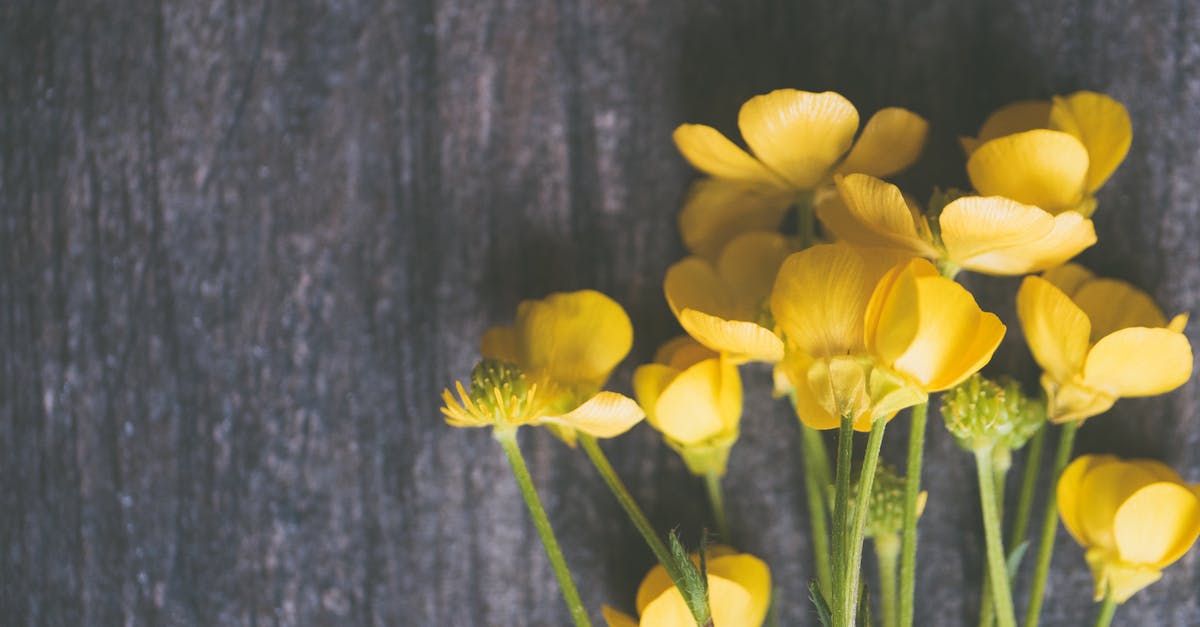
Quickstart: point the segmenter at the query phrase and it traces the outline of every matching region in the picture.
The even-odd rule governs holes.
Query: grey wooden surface
[[[632,367],[677,330],[660,294],[663,271],[682,254],[673,221],[691,173],[668,139],[678,122],[706,122],[730,132],[741,100],[780,86],[840,90],[866,114],[890,104],[912,107],[935,125],[925,160],[900,181],[922,196],[932,184],[965,182],[955,135],[972,132],[988,111],[1008,101],[1091,87],[1127,102],[1136,132],[1130,156],[1100,196],[1099,241],[1084,262],[1147,288],[1172,312],[1197,310],[1200,282],[1200,7],[1189,0],[804,1],[368,0],[81,1],[7,0],[0,9],[0,619],[3,625],[564,625],[568,616],[501,453],[484,431],[448,429],[438,416],[440,388],[468,375],[484,328],[509,319],[518,300],[562,289],[598,287],[625,305],[636,322],[636,348],[613,382],[627,392]],[[768,559],[782,588],[781,625],[815,625],[804,590],[811,575],[795,425],[785,405],[769,399],[767,371],[747,368],[748,414],[727,480],[733,528],[744,548]],[[628,606],[651,558],[584,457],[540,432],[524,432],[523,445],[588,607]],[[936,422],[931,426],[918,588],[919,625],[973,625],[982,552],[971,466]],[[1195,380],[1167,398],[1123,402],[1082,430],[1079,450],[1155,456],[1200,481],[1200,393]],[[656,524],[694,538],[705,511],[701,488],[647,426],[604,446]],[[1194,552],[1118,612],[1117,625],[1200,625],[1200,552]],[[1079,549],[1062,532],[1045,616],[1047,625],[1091,624],[1090,580]],[[1012,320],[1014,281],[969,277],[985,303]],[[1035,369],[1014,332],[991,368],[1033,380]],[[884,455],[900,464],[907,419],[894,422]]]

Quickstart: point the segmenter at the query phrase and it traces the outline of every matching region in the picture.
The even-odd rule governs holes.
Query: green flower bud
[[[943,398],[943,415],[947,427],[962,447],[971,451],[988,448],[1019,449],[1041,428],[1046,416],[1045,402],[1039,399],[1030,399],[1021,390],[1019,384],[1007,378],[998,383],[977,374],[945,394]]]

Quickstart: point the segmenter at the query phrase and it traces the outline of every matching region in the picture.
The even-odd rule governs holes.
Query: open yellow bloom
[[[889,247],[956,267],[994,275],[1024,274],[1062,264],[1096,242],[1096,236],[1091,220],[1076,212],[1069,211],[1054,215],[1040,208],[999,196],[966,196],[953,200],[942,209],[934,226],[919,209],[910,204],[896,186],[868,175],[852,174],[834,177],[838,194],[825,194],[817,206],[817,214],[826,228],[838,239],[862,246]]]
[[[1096,601],[1110,592],[1118,603],[1122,603],[1138,591],[1161,578],[1163,569],[1184,555],[1200,535],[1200,484],[1186,485],[1175,471],[1158,461],[1141,459],[1124,460],[1108,455],[1085,455],[1072,462],[1062,473],[1057,486],[1057,497],[1060,514],[1065,526],[1078,543],[1086,549],[1086,558],[1094,576]]]
[[[1122,104],[1109,96],[1093,92],[1082,91],[1063,97],[1055,97],[1049,102],[1019,102],[998,110],[985,123],[976,139],[963,139],[964,147],[970,155],[967,166],[972,185],[982,194],[1004,196],[1025,204],[1034,205],[1055,214],[1073,210],[1089,217],[1095,206],[1093,195],[1113,173],[1128,152],[1132,137],[1132,129],[1128,112]]]
[[[736,365],[686,336],[681,336],[664,344],[656,354],[655,363],[639,366],[634,375],[635,394],[651,425],[662,433],[667,443],[681,454],[692,473],[702,476],[712,472],[724,474],[730,449],[738,437],[743,406],[742,385]]]
[[[709,598],[713,624],[719,627],[761,627],[769,608],[771,595],[771,579],[769,569],[763,561],[752,555],[737,553],[729,547],[715,546],[710,548],[706,557]],[[694,627],[696,623],[680,591],[676,588],[662,565],[656,565],[645,577],[638,589],[636,603],[639,620],[606,606],[602,608],[608,627]],[[698,557],[693,555],[693,562],[698,563]]]
[[[782,89],[751,98],[741,108],[738,118],[739,129],[753,156],[709,125],[683,124],[674,133],[674,141],[686,160],[712,178],[696,182],[679,217],[679,227],[685,244],[691,252],[711,259],[736,235],[747,230],[777,229],[786,212],[800,194],[807,193],[828,180],[833,172],[859,172],[888,177],[914,163],[924,144],[928,129],[925,119],[901,108],[885,108],[870,118],[856,143],[854,137],[859,125],[859,113],[845,97],[832,92],[814,93],[790,89]]]
[[[645,416],[635,401],[620,394],[601,390],[614,368],[628,353],[632,345],[632,325],[621,305],[594,290],[550,294],[545,299],[521,301],[513,327],[495,327],[486,332],[481,341],[481,352],[491,363],[473,378],[470,394],[458,383],[459,401],[445,390],[443,412],[452,426],[499,427],[546,424],[568,443],[574,443],[575,429],[597,437],[612,437],[625,432]]]
[[[1029,276],[1022,284],[1017,297],[1018,314],[1027,341],[1035,359],[1043,369],[1042,384],[1048,396],[1048,417],[1055,422],[1082,420],[1108,410],[1119,397],[1151,396],[1168,392],[1185,383],[1191,375],[1193,358],[1191,346],[1183,331],[1188,315],[1180,314],[1168,323],[1162,312],[1148,295],[1123,281],[1100,278],[1078,265],[1069,264],[1044,273],[1042,277]]]
[[[772,311],[787,348],[781,368],[794,388],[799,419],[815,429],[838,428],[841,416],[852,416],[856,430],[867,431],[876,418],[889,418],[901,409],[923,402],[929,393],[950,388],[980,369],[989,359],[1005,333],[1004,325],[991,313],[982,312],[967,289],[940,275],[930,262],[889,250],[856,248],[844,244],[819,245],[791,255],[781,267],[771,298]]]
[[[688,257],[669,268],[664,279],[664,292],[669,306],[685,330],[700,343],[738,363],[749,361],[777,362],[783,357],[783,344],[773,332],[766,304],[779,267],[793,248],[788,239],[779,233],[764,231],[752,231],[740,235],[725,246],[714,263],[697,256]]]

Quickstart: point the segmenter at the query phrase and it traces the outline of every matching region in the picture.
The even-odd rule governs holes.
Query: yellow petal
[[[1124,462],[1138,467],[1154,476],[1156,480],[1169,482],[1183,484],[1183,480],[1179,474],[1164,463],[1157,460],[1149,459],[1131,459]]]
[[[856,221],[877,235],[889,241],[891,246],[921,256],[935,256],[936,252],[932,246],[923,240],[914,215],[899,188],[882,180],[861,173],[835,177],[837,188],[846,208]]]
[[[1101,338],[1121,329],[1137,326],[1150,327],[1165,327],[1167,323],[1165,316],[1152,299],[1144,292],[1123,281],[1113,279],[1099,278],[1083,283],[1072,296],[1072,300],[1087,314],[1091,323],[1091,341],[1096,342]]]
[[[1084,184],[1088,169],[1088,157],[1086,149],[1077,139],[1065,133],[1048,130],[1033,130],[1002,137],[983,143],[969,158],[967,166],[969,177],[976,190],[983,196],[1004,196],[1025,204],[1035,205],[1054,214],[1073,208],[1083,199]]]
[[[648,420],[655,429],[659,428],[656,412],[657,402],[662,392],[666,387],[681,371],[666,365],[655,363],[640,366],[634,371],[633,382],[634,393],[638,402],[645,412]]]
[[[746,231],[779,229],[794,199],[793,191],[717,179],[703,179],[693,183],[678,219],[678,227],[685,246],[691,252],[707,259],[713,260],[731,239]]]
[[[1095,278],[1094,273],[1079,264],[1069,263],[1061,266],[1049,269],[1042,274],[1042,278],[1057,287],[1069,297],[1073,297],[1085,284]]]
[[[1051,104],[1047,101],[1018,101],[1003,107],[990,114],[983,124],[975,140],[980,144],[1001,137],[1021,132],[1047,127],[1049,121]]]
[[[771,601],[771,577],[766,563],[754,556],[747,554],[737,554],[711,558],[707,563],[709,574],[736,583],[748,592],[751,601],[744,615],[734,622],[725,623],[733,625],[760,626],[765,619]]]
[[[680,335],[662,344],[656,352],[654,362],[665,365],[677,370],[682,370],[700,361],[717,356],[717,353],[697,342],[688,335]]]
[[[682,311],[679,320],[682,327],[696,340],[712,350],[725,355],[736,363],[744,363],[750,361],[773,363],[782,359],[784,348],[782,341],[771,331],[753,322],[734,320],[727,320],[690,309]]]
[[[777,370],[784,374],[794,394],[796,414],[801,423],[818,430],[836,429],[840,427],[840,419],[824,407],[809,383],[808,374],[815,362],[809,357],[797,351],[789,351]]]
[[[1119,604],[1124,603],[1135,593],[1162,578],[1162,571],[1146,566],[1129,564],[1121,561],[1115,550],[1091,549],[1084,555],[1094,576],[1094,601],[1100,602],[1109,594]]]
[[[736,368],[730,364],[722,364],[721,359],[709,359],[692,366],[670,381],[660,394],[654,411],[658,428],[668,437],[683,445],[698,444],[715,437],[728,433],[731,421],[735,429],[742,405],[742,393],[740,380]],[[730,408],[736,408],[737,414],[732,420],[727,414]]]
[[[1118,101],[1108,96],[1094,92],[1080,91],[1065,97],[1054,97],[1050,119],[1050,126],[1075,136],[1085,147],[1089,156],[1090,165],[1085,189],[1090,193],[1101,187],[1123,160],[1130,148],[1132,137],[1132,125],[1126,108]]]
[[[910,111],[900,108],[891,107],[880,110],[868,120],[861,134],[838,169],[839,173],[862,173],[880,177],[886,177],[905,169],[917,160],[924,146],[930,125],[924,118]]]
[[[731,319],[747,319],[752,313],[738,307],[732,289],[719,275],[715,267],[700,258],[692,256],[684,259],[668,267],[663,284],[665,297],[673,313],[679,318],[684,309],[691,309],[722,318]]]
[[[615,437],[630,429],[645,417],[643,410],[633,399],[615,392],[603,391],[595,395],[578,407],[564,415],[544,417],[542,421],[575,429],[599,438]]]
[[[1060,290],[1049,282],[1039,277],[1030,276],[1023,280],[1017,296],[1017,313],[1027,342],[1037,362],[1054,380],[1063,383],[1071,380],[1072,376],[1082,371],[1089,344],[1090,323],[1083,311]]]
[[[824,233],[831,239],[861,247],[884,248],[893,248],[897,245],[894,237],[882,235],[861,222],[851,213],[841,195],[835,191],[834,193],[818,194],[815,204],[815,212],[822,225]]]
[[[743,137],[755,155],[773,171],[781,175],[798,189],[810,189],[823,180],[837,161],[849,148],[859,124],[858,112],[847,99],[833,92],[813,93],[789,89],[782,89],[751,98],[743,105],[739,113],[738,123]]]
[[[1131,563],[1148,564],[1155,568],[1163,568],[1181,557],[1192,545],[1200,534],[1200,501],[1193,492],[1181,484],[1168,482],[1156,482],[1141,488],[1126,499],[1116,512],[1113,527],[1117,547],[1123,560]]]
[[[571,385],[602,386],[618,363],[627,355],[632,345],[632,325],[623,308],[613,300],[597,291],[585,290],[576,292],[551,294],[541,301],[525,301],[519,304],[515,328],[520,344],[521,366],[537,373],[543,373],[554,381]]]
[[[1053,267],[1064,263],[1095,243],[1096,235],[1092,221],[1073,211],[1067,211],[1054,216],[1052,230],[1034,241],[974,256],[959,263],[962,268],[987,274],[1000,275],[1021,275]]]
[[[1168,323],[1167,328],[1174,332],[1183,333],[1188,322],[1189,317],[1189,313],[1181,313],[1183,314],[1178,314]]]
[[[1118,508],[1136,491],[1156,481],[1152,473],[1119,461],[1112,463],[1101,463],[1090,469],[1080,481],[1077,514],[1081,529],[1089,547],[1099,547],[1111,550],[1116,549],[1113,525]]]
[[[602,614],[608,627],[638,627],[637,620],[606,605],[602,605]]]
[[[716,178],[776,186],[785,186],[784,181],[774,174],[760,162],[739,147],[714,128],[705,125],[685,124],[678,127],[673,134],[673,138],[682,155],[696,168]]]
[[[815,246],[790,256],[781,267],[771,297],[771,309],[777,324],[789,342],[806,354],[816,358],[861,353],[864,348],[864,316],[873,291],[880,278],[892,267],[908,257],[894,251],[856,249],[846,245],[835,244]]]
[[[516,335],[512,327],[496,326],[487,330],[481,338],[481,353],[483,357],[501,360],[520,366]]]
[[[755,310],[762,306],[773,286],[778,269],[784,260],[793,251],[788,238],[778,232],[766,231],[752,231],[740,235],[728,243],[720,255],[717,264],[717,272],[726,283],[733,288],[735,299],[743,310]]]
[[[1089,386],[1116,396],[1126,397],[1149,396],[1169,392],[1186,383],[1192,373],[1193,359],[1191,346],[1186,336],[1163,328],[1132,327],[1118,331],[1101,339],[1088,353],[1084,368],[1084,382]]]
[[[710,608],[714,625],[757,627],[741,620],[749,614],[753,605],[749,592],[737,584],[723,578],[711,575],[708,578]],[[648,603],[641,615],[641,624],[656,627],[695,627],[695,621],[682,596],[678,589],[672,586]]]
[[[944,208],[938,220],[944,244],[950,261],[964,267],[975,257],[996,251],[1031,243],[1048,235],[1054,229],[1054,217],[1040,208],[997,196],[984,197],[969,196],[954,200]]]
[[[647,574],[639,585],[636,596],[635,603],[638,615],[643,615],[647,606],[666,591],[675,586],[665,568],[660,564],[655,564]]]
[[[1085,534],[1080,513],[1089,495],[1082,494],[1083,479],[1093,469],[1106,464],[1121,464],[1120,460],[1112,455],[1084,455],[1071,462],[1063,471],[1056,486],[1057,502],[1060,516],[1066,528],[1079,544],[1085,547],[1092,546],[1090,539]]]

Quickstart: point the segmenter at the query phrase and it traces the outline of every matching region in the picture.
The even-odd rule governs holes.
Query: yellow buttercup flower
[[[784,88],[751,98],[741,108],[738,118],[739,129],[753,156],[709,125],[683,124],[674,131],[674,141],[686,160],[712,178],[696,182],[679,218],[679,227],[686,246],[694,253],[711,259],[736,235],[747,230],[776,229],[797,198],[827,181],[833,172],[860,172],[886,177],[911,165],[921,153],[929,126],[922,117],[901,108],[885,108],[870,118],[856,143],[854,137],[859,125],[859,113],[845,97],[832,92],[814,93]]]
[[[1109,96],[1093,92],[1082,91],[1063,97],[1055,97],[1049,102],[1019,102],[997,111],[985,122],[977,138],[962,140],[969,155],[967,168],[973,187],[985,196],[1004,196],[1025,204],[1034,205],[1056,215],[1065,211],[1074,211],[1089,217],[1096,206],[1093,195],[1112,174],[1127,154],[1132,138],[1132,128],[1128,112],[1122,104]]]
[[[766,231],[752,231],[740,235],[725,246],[715,263],[694,255],[670,266],[664,280],[664,292],[669,306],[685,330],[695,339],[709,348],[725,355],[734,362],[756,361],[777,362],[783,357],[783,344],[773,332],[766,304],[779,267],[793,248],[787,238],[778,233]]]
[[[693,473],[702,476],[711,473],[724,474],[730,449],[738,437],[743,406],[742,385],[736,365],[686,336],[666,342],[658,351],[654,363],[641,366],[634,373],[635,394],[651,425],[662,433],[668,444],[680,453]]]
[[[739,553],[728,547],[715,546],[709,549],[706,558],[709,604],[712,611],[712,623],[719,627],[760,627],[765,619],[771,600],[771,577],[766,563],[752,555]],[[694,627],[696,623],[680,591],[676,588],[662,565],[656,565],[645,577],[638,589],[636,603],[639,620],[606,606],[602,608],[608,627]],[[698,556],[692,555],[693,561],[698,564]]]
[[[1055,422],[1082,420],[1108,410],[1119,397],[1151,396],[1168,392],[1185,383],[1191,375],[1193,363],[1192,349],[1183,331],[1188,316],[1182,313],[1169,322],[1149,295],[1122,281],[1100,278],[1078,265],[1069,264],[1044,273],[1042,277],[1026,277],[1017,295],[1018,314],[1027,341],[1035,359],[1044,371],[1041,381],[1048,396],[1048,417]]]
[[[1200,535],[1200,484],[1186,484],[1175,471],[1158,461],[1141,459],[1124,460],[1108,455],[1085,455],[1072,462],[1062,473],[1057,486],[1058,507],[1063,523],[1078,543],[1086,549],[1086,558],[1094,576],[1096,601],[1111,593],[1116,602],[1122,603],[1135,593],[1161,578],[1163,569],[1184,555]]]
[[[543,299],[520,302],[514,326],[491,328],[483,337],[480,348],[485,360],[476,368],[469,393],[461,383],[456,384],[459,401],[446,389],[442,411],[451,426],[508,428],[544,424],[573,445],[576,430],[598,437],[612,437],[625,432],[644,417],[642,410],[628,397],[601,389],[618,363],[627,355],[632,345],[632,325],[621,305],[593,289],[567,293],[554,293]]]
[[[996,275],[1024,274],[1062,264],[1096,242],[1092,221],[1077,212],[1069,211],[1054,215],[1036,206],[1023,204],[1001,196],[964,196],[951,201],[942,208],[934,222],[906,200],[899,188],[880,179],[860,174],[834,177],[838,194],[824,194],[817,207],[817,214],[826,228],[838,239],[862,246],[877,246],[893,248],[958,268]]]
[[[781,368],[794,389],[798,416],[813,429],[838,428],[841,416],[851,415],[856,430],[869,430],[874,419],[891,417],[899,410],[925,401],[928,393],[953,387],[987,363],[1006,330],[995,315],[981,312],[970,293],[953,281],[940,276],[931,263],[890,250],[856,248],[844,244],[819,245],[790,256],[781,267],[771,298],[771,308],[787,349]]]

